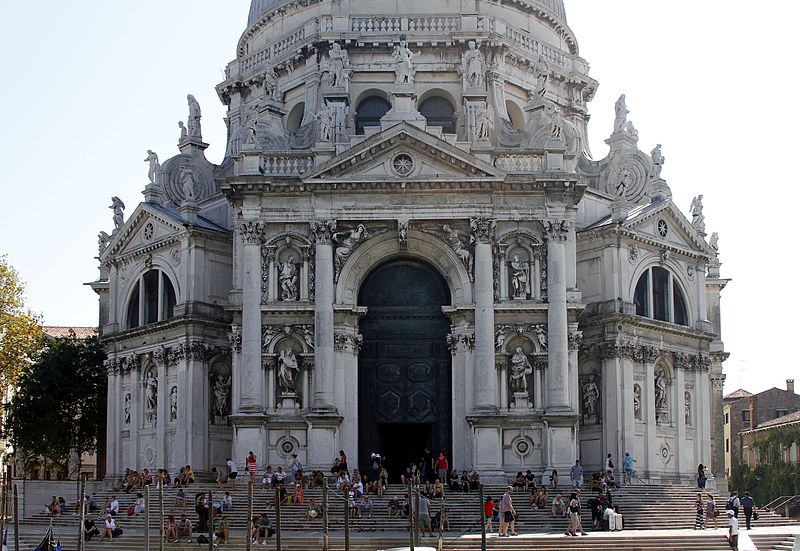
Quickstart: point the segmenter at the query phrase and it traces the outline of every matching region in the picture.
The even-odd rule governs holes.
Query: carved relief
[[[280,336],[293,337],[296,341],[304,343],[308,351],[314,350],[314,326],[309,324],[295,324],[293,325],[266,325],[262,327],[262,348],[267,351],[273,351],[273,345],[276,344],[276,337]]]
[[[263,222],[250,220],[248,221],[239,223],[238,227],[240,235],[244,244],[257,245],[261,244],[261,238],[264,228]]]
[[[550,240],[557,242],[566,242],[568,237],[571,226],[571,222],[567,220],[560,220],[554,219],[552,220],[546,220],[542,222],[545,231],[546,237]]]
[[[231,332],[228,333],[228,340],[232,350],[236,352],[241,352],[242,343],[241,328],[238,324],[232,324],[231,328]]]
[[[331,244],[333,235],[336,229],[336,220],[327,220],[325,221],[314,221],[310,222],[310,228],[315,242],[319,244]]]
[[[473,260],[472,252],[468,248],[468,244],[459,229],[446,223],[442,228],[445,242],[450,246],[461,261],[469,275],[470,281],[474,281]]]
[[[364,241],[371,237],[364,224],[358,224],[355,228],[348,230],[337,232],[332,235],[332,240],[336,245],[334,257],[335,265],[334,281],[337,282],[343,266],[347,259],[356,247]]]
[[[359,334],[343,333],[338,332],[334,334],[334,349],[345,351],[349,350],[357,354],[360,352],[361,347],[363,344],[363,336]]]
[[[495,237],[496,220],[484,217],[471,218],[470,224],[472,231],[472,238],[474,242],[486,244],[493,244]]]

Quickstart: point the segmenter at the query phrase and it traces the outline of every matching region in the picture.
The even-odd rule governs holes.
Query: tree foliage
[[[24,299],[24,286],[14,268],[8,264],[5,256],[0,256],[0,389],[4,389],[14,385],[21,374],[27,369],[31,358],[40,347],[42,332],[39,319],[29,310],[25,308]]]
[[[24,450],[26,457],[41,456],[55,464],[66,465],[72,452],[82,453],[95,451],[98,439],[105,426],[105,410],[107,375],[103,364],[106,356],[102,346],[97,338],[82,340],[73,336],[48,341],[27,374],[20,378],[15,395],[6,407],[6,422],[3,428],[4,436],[10,440],[16,450]]]
[[[747,464],[741,463],[734,466],[731,473],[729,484],[730,490],[739,490],[741,495],[744,491],[749,491],[755,500],[757,504],[765,504],[781,496],[800,494],[800,465],[785,463],[784,458],[784,453],[793,443],[800,442],[800,426],[795,424],[768,429],[756,436],[752,444],[759,452],[759,456],[763,463],[751,469]]]

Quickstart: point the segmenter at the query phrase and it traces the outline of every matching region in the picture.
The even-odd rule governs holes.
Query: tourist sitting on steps
[[[523,474],[520,470],[516,475],[512,486],[514,490],[518,489],[525,490],[527,484]]]
[[[320,519],[322,516],[322,507],[316,503],[315,499],[311,498],[308,503],[307,507],[307,511],[306,520],[311,520]]]
[[[164,533],[165,541],[170,542],[177,543],[179,539],[178,530],[178,525],[174,515],[168,515],[167,519]]]
[[[115,538],[121,536],[123,532],[121,528],[118,527],[113,516],[107,515],[104,521],[104,528],[100,540],[101,541],[107,537],[111,541]]]
[[[87,515],[84,520],[84,541],[90,541],[93,536],[100,535],[100,530],[96,525],[92,515]]]
[[[553,518],[563,518],[566,514],[566,505],[562,499],[560,495],[556,495],[553,501],[551,509]]]

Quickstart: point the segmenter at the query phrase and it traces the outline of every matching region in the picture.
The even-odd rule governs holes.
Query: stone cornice
[[[623,324],[623,330],[627,331],[628,327],[633,327],[652,330],[656,333],[665,333],[698,339],[709,342],[718,338],[715,334],[697,330],[690,327],[652,319],[646,317],[629,314],[612,313],[614,314],[600,314],[580,320],[580,329],[586,334],[587,329],[593,327],[604,327],[613,324]]]
[[[208,319],[190,315],[176,318],[172,318],[166,321],[151,324],[102,336],[100,341],[109,348],[116,343],[126,343],[127,340],[135,341],[128,346],[138,346],[138,340],[143,336],[150,335],[194,324],[214,329],[222,329],[221,335],[227,334],[230,328],[230,324],[222,321]]]

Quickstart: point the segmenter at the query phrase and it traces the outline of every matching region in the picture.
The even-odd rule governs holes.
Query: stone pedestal
[[[416,99],[413,85],[394,85],[391,90],[393,107],[381,120],[381,130],[384,131],[402,122],[406,122],[425,131],[427,120],[418,112],[415,105]]]
[[[282,393],[280,396],[280,400],[278,405],[278,409],[285,411],[293,411],[299,408],[298,397],[296,393],[292,392],[290,393]]]
[[[193,202],[185,201],[179,206],[178,210],[183,220],[186,224],[195,225],[197,221],[197,215],[201,209]]]
[[[529,393],[525,392],[513,392],[513,400],[511,405],[511,409],[515,411],[523,411],[527,412],[532,409],[532,405],[530,399]]]
[[[281,104],[273,100],[269,99],[263,101],[259,108],[258,119],[256,126],[256,140],[259,146],[271,150],[283,151],[290,149],[282,119],[287,114],[282,108]]]

